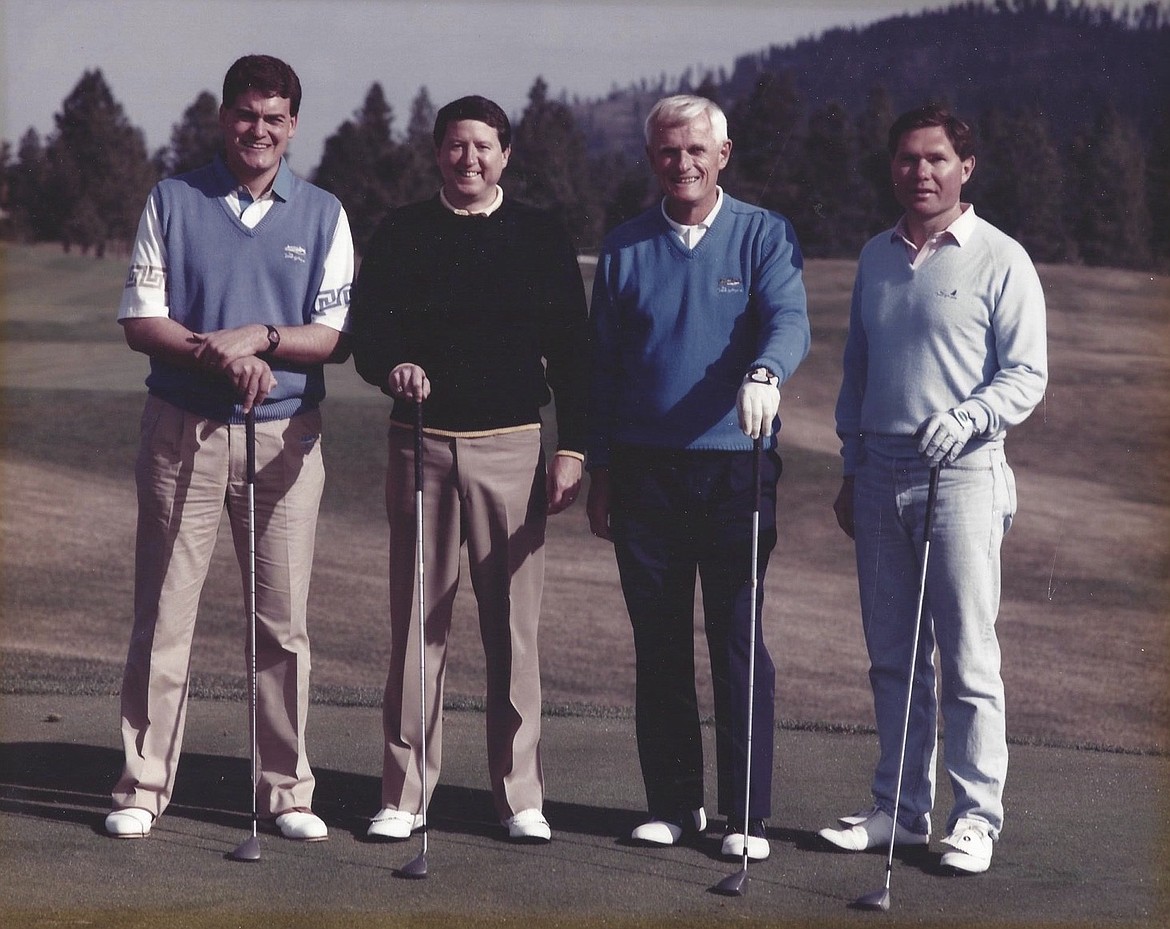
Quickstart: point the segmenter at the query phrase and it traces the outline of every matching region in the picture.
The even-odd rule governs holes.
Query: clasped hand
[[[220,372],[233,384],[245,412],[262,403],[276,386],[277,381],[268,362],[256,355],[257,334],[267,332],[266,327],[253,325],[190,335],[189,341],[195,345],[194,356],[195,364]]]
[[[390,373],[388,377],[388,387],[392,397],[418,402],[424,401],[430,395],[431,385],[424,369],[418,365],[408,362],[397,365]]]
[[[737,398],[737,410],[740,428],[747,435],[755,439],[770,435],[779,409],[780,393],[776,384],[745,380],[741,386]]]
[[[957,458],[973,434],[975,425],[967,414],[959,410],[932,413],[920,426],[917,433],[919,440],[918,451],[930,465],[950,464]]]

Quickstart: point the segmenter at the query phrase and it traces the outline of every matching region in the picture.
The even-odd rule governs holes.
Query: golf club
[[[253,407],[245,414],[246,467],[248,515],[249,580],[248,585],[249,641],[250,676],[249,687],[249,713],[251,777],[251,835],[230,853],[230,858],[239,861],[256,861],[260,859],[260,847],[257,834],[257,723],[256,598],[255,523],[255,413]]]
[[[883,888],[868,893],[856,899],[851,906],[859,909],[889,911],[890,905],[890,887],[905,757],[907,746],[915,667],[917,659],[926,588],[927,571],[933,518],[937,495],[940,469],[937,464],[930,469],[929,485],[924,522],[924,535],[916,615],[914,627],[904,712],[903,726],[896,782],[891,832],[889,843],[884,884]]]
[[[759,521],[761,506],[761,459],[763,451],[762,436],[754,440],[753,474],[754,492],[754,508],[752,518],[750,569],[750,615],[747,730],[745,772],[744,815],[743,822],[744,842],[741,871],[723,878],[712,888],[712,892],[730,896],[741,896],[747,891],[750,831],[749,827],[754,697],[754,682],[758,589],[758,572]]]
[[[424,587],[425,573],[423,523],[423,419],[422,400],[417,400],[416,405],[414,470],[415,476],[415,494],[418,614],[421,734],[420,740],[421,811],[422,823],[421,828],[422,848],[418,855],[395,872],[397,876],[414,879],[426,878],[428,871],[428,843],[427,802],[428,794],[426,753],[427,719],[425,640],[425,598]]]

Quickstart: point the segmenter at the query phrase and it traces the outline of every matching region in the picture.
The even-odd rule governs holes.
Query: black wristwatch
[[[274,325],[266,325],[268,342],[267,347],[258,354],[258,357],[266,358],[273,355],[280,343],[280,332]]]
[[[775,386],[778,384],[778,378],[766,367],[761,366],[752,370],[747,376],[747,380],[755,383],[768,384]]]

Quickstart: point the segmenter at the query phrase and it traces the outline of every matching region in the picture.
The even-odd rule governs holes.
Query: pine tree
[[[1047,120],[1034,110],[1008,113],[998,109],[988,109],[981,117],[975,172],[963,196],[974,202],[979,215],[1021,242],[1035,261],[1063,261],[1075,256],[1075,247],[1065,227],[1062,209],[1065,201],[1063,170],[1059,154],[1052,140]]]
[[[584,138],[577,126],[567,103],[548,98],[548,85],[539,76],[530,89],[528,105],[514,131],[513,152],[508,171],[508,183],[515,188],[519,197],[534,205],[559,210],[570,233],[579,246],[599,241],[601,233],[601,211],[597,204],[593,187],[588,182],[588,162]]]
[[[871,89],[867,97],[866,107],[858,117],[856,128],[859,188],[857,192],[859,210],[862,217],[864,240],[891,226],[901,210],[892,189],[888,145],[888,135],[895,118],[892,102],[884,86],[878,85]]]
[[[1159,219],[1152,224],[1150,242],[1151,251],[1163,270],[1170,270],[1170,201],[1170,115],[1164,114],[1155,132],[1149,150],[1146,179],[1148,214]]]
[[[1133,123],[1122,117],[1112,104],[1107,104],[1100,112],[1093,126],[1079,136],[1074,145],[1073,161],[1077,195],[1072,201],[1075,234],[1081,256],[1088,264],[1121,267],[1147,267],[1151,259],[1149,247],[1151,224],[1145,187],[1146,177],[1145,152]]]
[[[394,186],[398,147],[392,136],[393,113],[380,84],[376,82],[369,89],[361,109],[339,126],[336,132],[325,141],[322,159],[314,172],[313,181],[339,198],[346,211],[353,235],[356,250],[361,253],[381,218],[394,201]]]
[[[800,101],[790,76],[765,73],[758,78],[750,95],[735,105],[729,115],[729,133],[733,141],[733,150],[726,177],[728,191],[745,200],[787,214],[798,202],[800,195],[795,180],[798,170],[802,109]]]
[[[222,132],[219,121],[219,107],[216,97],[208,91],[202,91],[191,105],[185,110],[181,121],[173,126],[169,146],[157,152],[154,161],[159,175],[174,176],[200,167],[211,161],[222,148]]]
[[[720,105],[719,88],[712,73],[709,71],[705,73],[701,82],[693,92],[697,96],[704,97]]]
[[[621,152],[599,154],[591,159],[592,176],[598,179],[604,210],[603,235],[622,223],[638,215],[653,202],[657,189],[644,158],[631,159]]]
[[[436,166],[433,132],[437,112],[426,86],[421,86],[412,103],[405,138],[399,152],[399,169],[395,184],[396,202],[404,203],[426,198],[432,195],[441,183]]]
[[[46,142],[47,185],[44,190],[46,230],[68,249],[74,240],[86,250],[92,246],[100,257],[110,241],[129,243],[135,234],[143,203],[157,177],[149,160],[141,131],[132,126],[106,83],[100,69],[85,72],[55,117],[56,133]]]
[[[48,162],[40,136],[34,129],[29,128],[19,142],[16,161],[9,166],[7,173],[7,197],[12,235],[19,241],[43,241],[53,237],[45,207],[48,199]]]
[[[857,142],[853,125],[841,104],[831,103],[825,108],[811,113],[803,143],[804,151],[798,162],[797,188],[801,194],[800,199],[789,207],[789,217],[797,228],[803,250],[810,256],[824,257],[855,253],[863,243],[864,217],[860,201],[863,186],[858,173]]]

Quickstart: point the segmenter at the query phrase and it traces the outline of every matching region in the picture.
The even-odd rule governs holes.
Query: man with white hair
[[[669,847],[706,829],[700,723],[694,675],[693,610],[696,573],[702,581],[704,622],[714,686],[719,811],[728,818],[721,852],[729,857],[767,858],[765,823],[770,814],[775,671],[760,629],[762,597],[752,618],[750,564],[755,496],[753,439],[763,446],[757,577],[761,583],[776,539],[775,490],[781,469],[773,430],[779,406],[779,388],[807,354],[810,340],[800,247],[786,218],[727,196],[716,182],[732,151],[725,116],[716,104],[704,98],[681,94],[659,100],[645,121],[647,155],[665,198],[609,234],[599,257],[591,305],[592,366],[587,467],[591,473],[588,513],[593,534],[614,543],[621,582],[633,629],[636,658],[636,732],[650,816],[630,836],[639,843]],[[745,821],[748,745],[749,642],[754,621],[756,637],[749,810]]]

